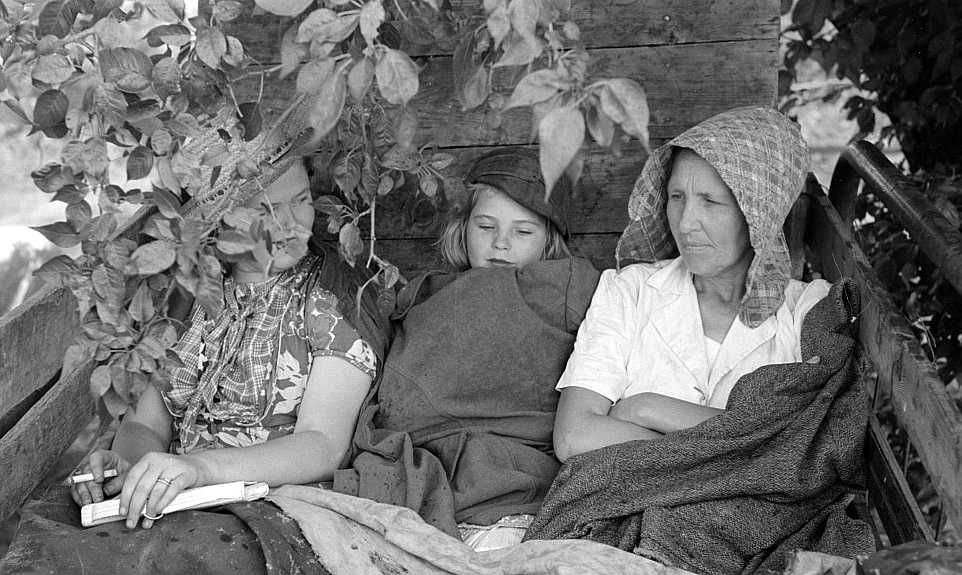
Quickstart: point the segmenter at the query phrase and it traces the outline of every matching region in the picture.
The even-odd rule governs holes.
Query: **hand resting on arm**
[[[266,482],[272,486],[323,481],[331,478],[347,451],[361,404],[370,386],[371,377],[340,357],[320,356],[314,359],[293,433],[259,444],[244,447],[202,450],[186,455],[167,454],[171,436],[171,417],[158,390],[150,386],[142,396],[134,413],[128,416],[118,433],[111,451],[94,451],[87,463],[87,470],[94,474],[95,481],[75,487],[72,491],[75,500],[82,505],[120,492],[121,511],[127,513],[127,527],[134,527],[146,505],[147,514],[156,516],[181,490],[213,484],[241,480]],[[116,466],[119,476],[103,484],[103,469]],[[154,521],[144,518],[143,527],[150,527]]]
[[[561,462],[578,454],[627,441],[653,439],[670,432],[694,426],[724,411],[720,409],[707,407],[656,393],[643,393],[627,397],[613,404],[604,396],[588,389],[573,386],[562,389],[554,429],[554,442],[556,455]]]

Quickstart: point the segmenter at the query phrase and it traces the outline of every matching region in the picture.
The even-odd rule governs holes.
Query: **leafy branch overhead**
[[[440,0],[213,0],[202,16],[188,16],[183,0],[42,0],[28,3],[6,0],[0,6],[0,85],[6,110],[44,136],[63,141],[59,160],[32,171],[39,191],[64,204],[64,220],[36,228],[59,247],[81,246],[78,257],[59,256],[46,263],[37,274],[75,293],[84,333],[65,355],[65,373],[92,355],[99,361],[90,386],[114,414],[121,414],[147,384],[165,385],[165,373],[180,360],[170,349],[182,329],[184,295],[215,315],[223,307],[222,277],[227,264],[250,255],[266,268],[271,264],[278,229],[271,212],[238,206],[215,218],[184,208],[199,189],[225,188],[256,179],[266,167],[255,153],[267,130],[304,104],[312,131],[306,148],[316,170],[332,185],[314,201],[320,227],[337,239],[342,257],[352,265],[371,266],[384,306],[391,307],[394,283],[403,281],[397,268],[376,253],[376,219],[400,217],[377,203],[387,195],[410,194],[435,205],[458,192],[459,178],[450,171],[457,157],[427,142],[418,126],[422,66],[412,55],[431,45],[454,53],[455,92],[449,97],[465,111],[486,106],[491,118],[517,108],[530,108],[548,190],[564,174],[579,178],[588,134],[598,145],[616,147],[634,136],[647,146],[648,106],[643,88],[631,79],[591,79],[578,26],[568,18],[569,0],[484,0],[482,12],[456,11]],[[267,13],[284,23],[276,65],[263,64],[253,56],[256,28],[238,26]],[[265,101],[281,84],[290,86],[288,109],[277,115]]]

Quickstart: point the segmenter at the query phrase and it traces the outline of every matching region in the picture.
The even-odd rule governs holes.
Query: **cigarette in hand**
[[[81,483],[94,481],[94,475],[91,473],[84,473],[70,476],[67,481],[67,485],[76,485]],[[109,479],[118,475],[117,469],[106,469],[103,474],[104,479]]]

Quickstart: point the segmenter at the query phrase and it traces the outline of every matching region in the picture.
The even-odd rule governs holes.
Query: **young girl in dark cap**
[[[397,331],[385,364],[376,401],[362,414],[355,437],[356,454],[351,468],[335,473],[335,490],[411,508],[419,512],[428,522],[483,551],[518,543],[559,467],[550,441],[558,393],[552,388],[563,370],[599,275],[587,260],[571,257],[566,242],[566,204],[571,191],[565,182],[557,186],[547,202],[536,151],[521,149],[493,151],[477,160],[465,176],[471,198],[446,227],[439,244],[444,258],[460,272],[429,272],[414,279],[401,293],[394,318]]]

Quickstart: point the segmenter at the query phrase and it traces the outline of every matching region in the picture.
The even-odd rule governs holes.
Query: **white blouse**
[[[572,355],[556,389],[577,386],[599,393],[613,402],[643,392],[653,392],[712,407],[724,408],[732,388],[739,378],[763,365],[801,361],[800,336],[802,321],[809,310],[829,292],[830,284],[822,279],[807,283],[791,280],[786,288],[785,301],[775,314],[753,330],[736,318],[714,358],[709,358],[696,293],[690,272],[681,258],[648,264],[634,264],[619,270],[607,270],[603,272],[586,317],[580,327]]]

